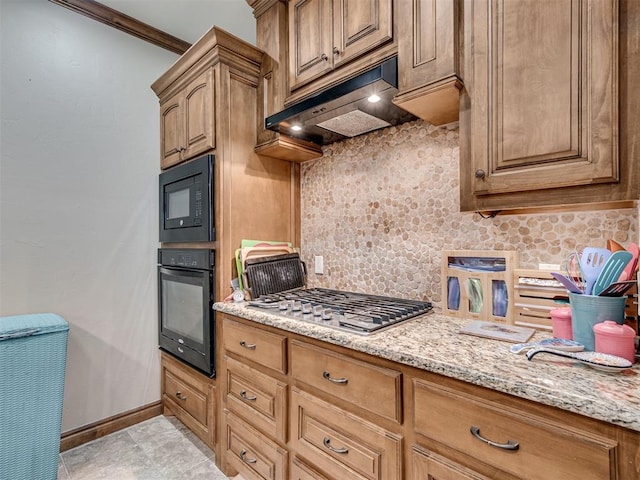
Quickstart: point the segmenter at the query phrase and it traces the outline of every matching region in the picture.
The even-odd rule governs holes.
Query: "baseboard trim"
[[[158,401],[105,419],[61,434],[60,449],[60,453],[70,449],[88,442],[94,440],[162,414],[163,410],[162,402]]]

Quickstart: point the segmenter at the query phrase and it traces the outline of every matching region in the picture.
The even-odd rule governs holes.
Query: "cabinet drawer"
[[[402,442],[401,437],[331,405],[293,387],[292,396],[291,424],[292,428],[291,436],[294,450],[321,470],[332,473],[332,477],[357,480],[370,479],[398,480],[402,478]]]
[[[291,368],[292,374],[295,379],[317,388],[327,393],[352,403],[368,411],[399,423],[402,421],[401,396],[401,373],[393,370],[376,366],[319,348],[295,341],[291,341]]]
[[[489,480],[488,478],[480,475],[452,461],[414,445],[411,452],[412,458],[412,474],[410,478],[413,480],[422,480],[426,479],[441,480]]]
[[[227,408],[273,438],[286,443],[286,403],[287,385],[269,376],[230,358],[225,356],[227,376],[226,386]]]
[[[164,394],[198,421],[203,424],[206,424],[206,410],[207,400],[205,395],[190,387],[172,374],[171,372],[165,370],[164,387]]]
[[[235,322],[225,319],[223,328],[224,346],[227,351],[254,362],[282,373],[286,373],[286,338],[280,335],[275,334],[246,325]]]
[[[225,461],[242,475],[245,480],[286,480],[287,452],[241,420],[229,412],[225,412],[226,430]]]
[[[616,474],[615,459],[617,455],[617,443],[613,440],[569,427],[559,425],[519,410],[504,406],[425,381],[416,379],[413,383],[414,391],[414,427],[416,432],[516,476],[531,480],[557,478],[574,478],[600,480],[617,478]],[[473,426],[478,430],[477,434],[495,444],[491,445],[470,433]],[[507,449],[509,443],[518,445],[517,449]]]
[[[297,458],[293,458],[291,466],[291,473],[290,480],[328,480],[328,478],[318,473],[313,469],[301,461]]]

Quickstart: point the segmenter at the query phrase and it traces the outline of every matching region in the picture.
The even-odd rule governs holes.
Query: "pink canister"
[[[634,361],[634,341],[635,333],[634,329],[627,325],[622,325],[610,320],[595,324],[593,328],[595,339],[595,351],[615,355],[626,359],[633,363]]]
[[[572,340],[573,338],[571,315],[571,307],[562,307],[551,310],[550,314],[552,322],[553,335],[555,338],[559,338]]]

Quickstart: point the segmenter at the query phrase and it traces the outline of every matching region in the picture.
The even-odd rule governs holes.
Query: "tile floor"
[[[215,466],[213,452],[181,423],[177,419],[160,415],[125,429],[61,453],[57,480],[99,480],[103,479],[132,480],[227,480],[226,476]]]

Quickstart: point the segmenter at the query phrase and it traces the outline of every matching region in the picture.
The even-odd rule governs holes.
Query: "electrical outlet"
[[[322,275],[324,272],[324,267],[323,256],[315,256],[314,259],[314,270],[315,274]]]

